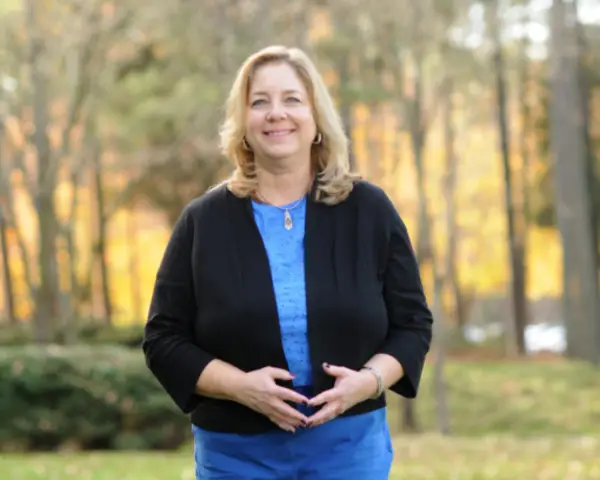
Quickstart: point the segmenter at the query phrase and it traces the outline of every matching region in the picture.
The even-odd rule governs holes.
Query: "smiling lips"
[[[265,135],[269,137],[283,137],[288,135],[294,132],[296,130],[290,129],[282,129],[278,130],[273,130],[264,132]]]

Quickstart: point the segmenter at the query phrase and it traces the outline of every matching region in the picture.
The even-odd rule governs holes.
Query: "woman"
[[[240,69],[229,96],[222,136],[223,151],[236,165],[231,178],[188,204],[175,226],[157,274],[143,346],[148,366],[183,413],[190,413],[195,443],[196,479],[328,479],[387,480],[393,455],[386,417],[384,390],[389,389],[404,397],[415,397],[432,336],[432,317],[425,300],[417,264],[404,223],[383,191],[349,173],[347,140],[327,88],[308,57],[299,50],[271,46],[249,57]]]

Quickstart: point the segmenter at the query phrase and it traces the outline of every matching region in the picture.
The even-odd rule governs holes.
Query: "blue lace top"
[[[312,384],[312,375],[307,335],[304,263],[304,240],[306,209],[306,196],[298,205],[296,201],[284,207],[295,207],[289,210],[294,226],[289,230],[284,227],[284,210],[273,206],[253,202],[254,215],[266,249],[272,274],[284,350],[289,366],[289,371],[295,375],[294,386],[307,386]]]

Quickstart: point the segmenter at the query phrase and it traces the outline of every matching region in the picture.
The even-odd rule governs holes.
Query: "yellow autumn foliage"
[[[508,291],[510,275],[503,196],[503,178],[493,125],[468,134],[458,142],[459,167],[457,174],[457,221],[459,228],[458,264],[461,283],[479,294],[502,294]],[[167,226],[159,213],[118,211],[109,223],[108,260],[110,268],[110,284],[116,323],[125,323],[144,318],[150,298],[154,279],[169,233]],[[358,107],[356,113],[356,130],[352,136],[359,169],[368,178],[382,186],[395,201],[415,241],[417,202],[416,179],[409,139],[406,134],[398,134],[394,120],[380,117],[375,121],[365,107]],[[560,238],[556,231],[532,228],[529,237],[528,267],[528,285],[531,298],[556,295],[561,291],[561,255]],[[435,247],[438,258],[443,259],[446,243],[442,182],[445,154],[438,125],[434,123],[426,151],[427,190],[433,221]],[[78,193],[80,201],[74,228],[78,250],[77,273],[83,277],[88,270],[91,259],[90,245],[94,235],[94,227],[89,215],[93,198],[89,189],[81,188]],[[29,198],[15,181],[15,194],[19,226],[27,246],[34,274],[37,275],[36,254],[36,220]],[[31,312],[31,305],[26,300],[26,288],[23,264],[15,262],[17,313],[23,318]],[[73,192],[70,183],[62,182],[57,190],[57,214],[62,221],[68,217]],[[60,245],[60,285],[65,292],[70,288],[65,245]],[[16,235],[9,231],[10,255],[18,255]],[[374,145],[382,157],[374,158],[370,150]],[[131,255],[137,255],[136,264],[132,266]],[[100,288],[99,282],[94,277],[94,288]],[[136,289],[139,294],[138,304],[134,301]],[[135,238],[131,239],[131,231],[135,231]]]
[[[508,293],[510,274],[504,203],[503,176],[498,150],[497,132],[493,124],[475,125],[456,134],[459,165],[457,174],[456,209],[459,235],[458,256],[459,277],[462,284],[480,295]],[[111,294],[117,324],[143,320],[150,300],[154,279],[169,233],[166,223],[160,213],[143,211],[119,211],[111,219],[108,226],[109,237],[107,245]],[[394,200],[416,242],[417,185],[409,136],[405,133],[398,133],[397,121],[392,108],[381,107],[375,111],[359,104],[354,111],[353,145],[359,169],[367,178],[382,186]],[[561,250],[560,239],[556,231],[530,228],[528,255],[528,288],[531,299],[559,294],[561,290]],[[445,203],[442,187],[445,159],[445,150],[439,118],[430,128],[425,155],[428,197],[433,221],[435,250],[440,261],[445,254],[446,240],[444,215]],[[89,270],[92,260],[90,246],[96,234],[90,215],[94,192],[81,187],[74,228],[77,251],[77,274],[83,277]],[[16,174],[13,180],[19,229],[25,241],[35,282],[37,277],[36,219],[30,199],[22,187],[21,180]],[[32,305],[27,301],[24,265],[18,261],[13,263],[18,316],[24,318],[32,312]],[[68,219],[73,189],[66,180],[58,186],[56,193],[58,217],[63,220]],[[324,10],[315,10],[310,35],[312,41],[331,35],[330,21]],[[59,245],[60,287],[69,292],[70,285],[65,246]],[[10,256],[19,256],[15,232],[9,231]],[[336,81],[335,72],[325,71],[324,76],[329,85]],[[92,277],[94,290],[100,288],[96,267]],[[101,305],[93,305],[90,313],[101,312]],[[513,152],[515,163],[520,166],[519,152]],[[0,304],[4,303],[4,289],[0,293]],[[459,124],[465,123],[458,113]]]

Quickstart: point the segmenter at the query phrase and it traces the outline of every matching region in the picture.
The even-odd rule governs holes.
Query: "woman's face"
[[[313,115],[312,107],[306,88],[292,67],[286,63],[275,63],[262,66],[256,71],[249,90],[246,123],[246,139],[251,148],[257,156],[274,160],[281,160],[293,158],[310,160],[311,145],[316,135],[316,125]]]

